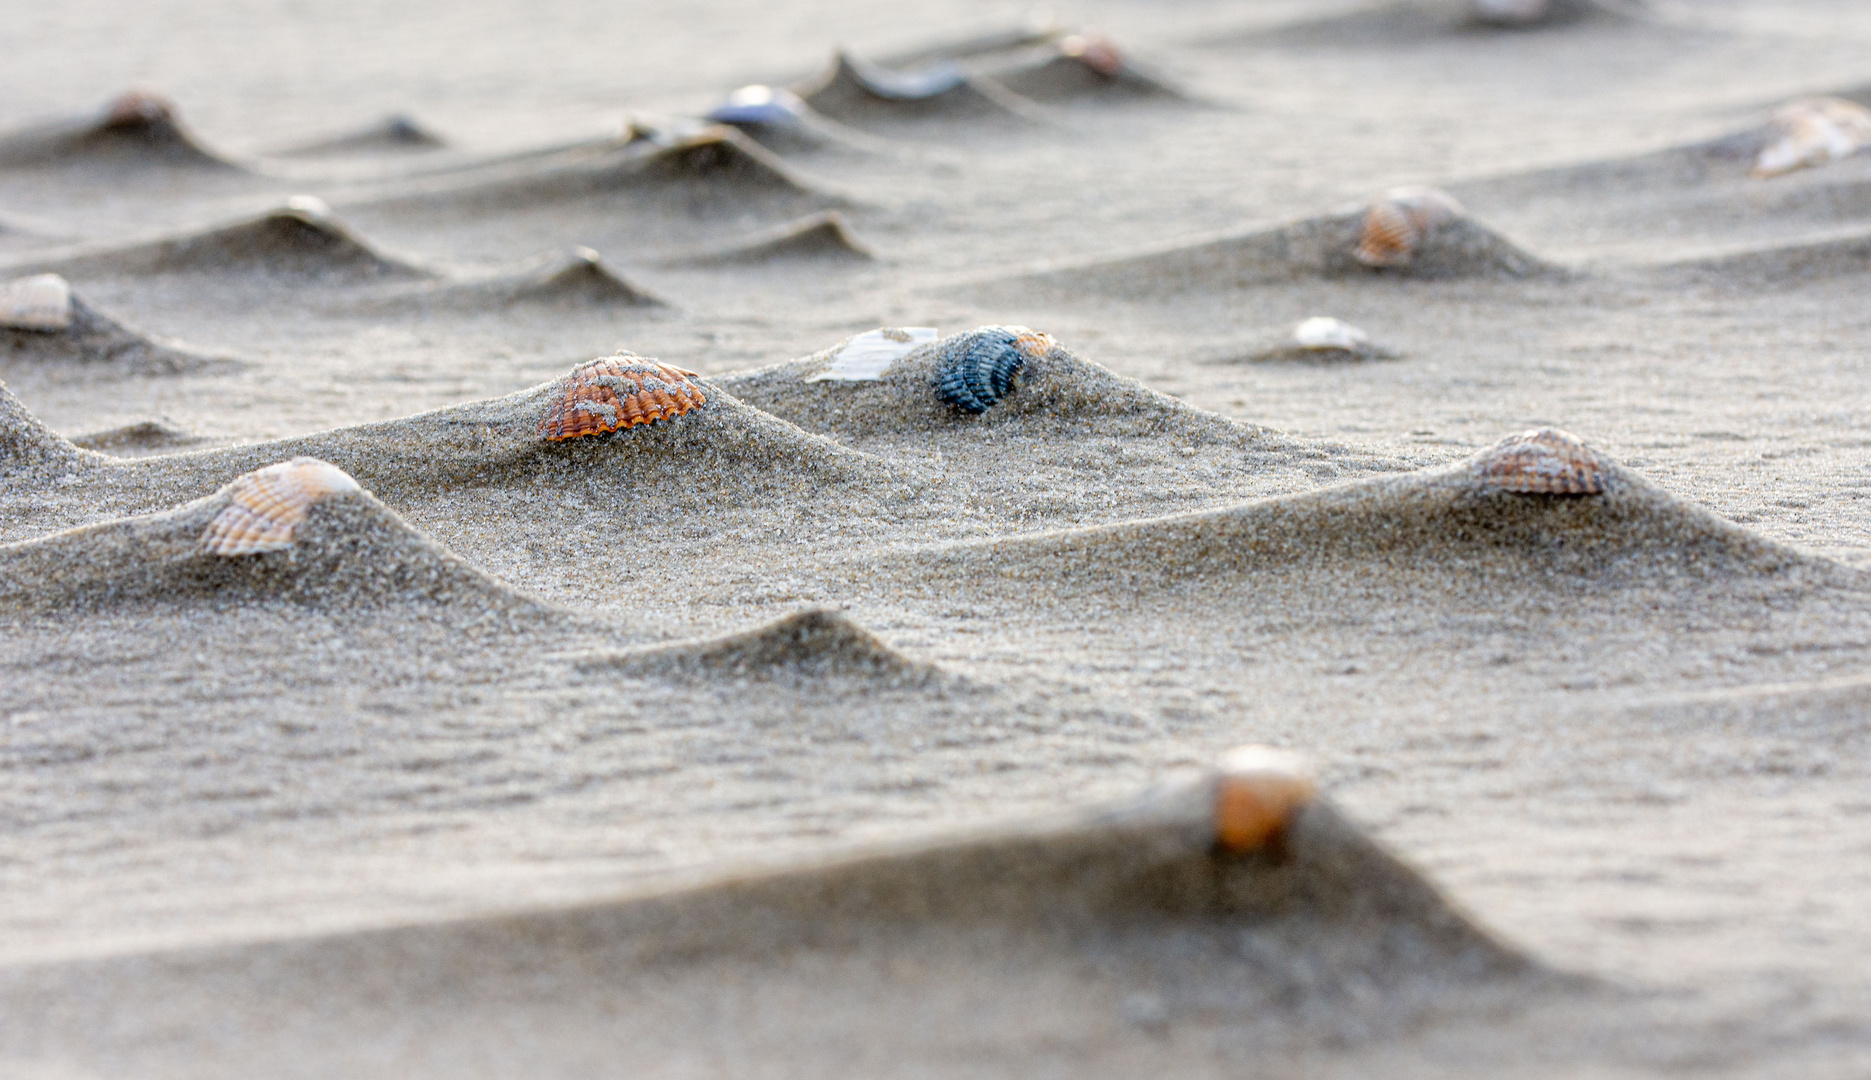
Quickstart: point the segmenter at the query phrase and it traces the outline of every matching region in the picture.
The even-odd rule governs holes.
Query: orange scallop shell
[[[1318,786],[1308,763],[1299,754],[1264,746],[1243,746],[1223,755],[1215,794],[1214,823],[1217,846],[1228,852],[1245,853],[1262,849],[1282,836],[1296,811],[1314,800]]]
[[[331,494],[360,490],[358,483],[340,468],[315,458],[299,457],[239,476],[228,487],[229,502],[206,527],[201,539],[206,551],[217,556],[233,556],[280,550],[292,546],[296,527],[304,520],[311,506]]]
[[[1391,190],[1366,210],[1359,244],[1353,254],[1360,262],[1373,267],[1405,266],[1412,258],[1416,248],[1433,230],[1454,220],[1463,213],[1460,204],[1445,192],[1429,187],[1404,187]]]
[[[539,422],[538,433],[547,440],[560,441],[606,433],[685,414],[707,403],[704,393],[690,380],[696,373],[626,353],[581,364],[563,383],[563,395]]]
[[[1593,495],[1603,493],[1605,480],[1603,463],[1596,454],[1577,437],[1559,429],[1546,428],[1528,430],[1503,441],[1485,453],[1480,461],[1484,483],[1492,489],[1519,494]]]

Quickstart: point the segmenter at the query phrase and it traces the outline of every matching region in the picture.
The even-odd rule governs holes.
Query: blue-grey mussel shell
[[[1019,327],[982,327],[957,336],[939,346],[940,353],[934,385],[938,395],[944,403],[968,413],[979,414],[986,411],[1014,389],[1016,377],[1028,360],[1043,356],[1054,344],[1048,335]]]

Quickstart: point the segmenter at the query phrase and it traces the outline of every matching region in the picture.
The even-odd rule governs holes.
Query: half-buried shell
[[[1528,430],[1502,441],[1484,453],[1479,460],[1483,484],[1490,489],[1518,494],[1575,495],[1596,495],[1604,492],[1605,474],[1603,461],[1581,440],[1566,431],[1550,428]]]
[[[707,397],[691,380],[696,373],[626,353],[610,357],[595,359],[575,369],[562,383],[563,393],[539,422],[538,434],[549,441],[561,441],[607,433],[682,415],[705,404]]]
[[[293,544],[295,531],[315,503],[336,493],[360,490],[356,481],[341,469],[317,458],[299,457],[236,477],[228,489],[229,502],[210,523],[200,539],[207,553],[227,557],[288,549]]]
[[[1250,745],[1231,750],[1221,758],[1215,792],[1214,819],[1216,845],[1224,851],[1240,854],[1259,850],[1279,840],[1296,812],[1317,797],[1317,783],[1309,762],[1299,754],[1266,746]]]
[[[103,125],[108,128],[134,127],[161,121],[173,121],[175,114],[174,104],[167,97],[157,92],[145,89],[132,89],[121,94],[107,105]]]
[[[1022,327],[990,326],[958,335],[940,345],[935,380],[935,390],[944,403],[968,413],[977,414],[985,412],[1015,388],[1019,374],[1029,360],[1044,356],[1055,345],[1050,336]]]
[[[1077,61],[1098,74],[1108,77],[1115,77],[1124,69],[1124,54],[1111,39],[1097,34],[1069,36],[1061,41],[1058,47],[1061,54]]]
[[[73,317],[72,293],[68,282],[60,275],[48,273],[16,279],[0,286],[0,328],[49,332],[58,332],[69,328]]]
[[[1770,178],[1803,168],[1822,165],[1856,153],[1871,145],[1871,110],[1848,100],[1832,97],[1816,97],[1792,103],[1777,112],[1769,125],[1769,142],[1758,153],[1751,174],[1760,178]]]
[[[1408,266],[1420,244],[1436,229],[1453,221],[1463,214],[1463,208],[1451,195],[1432,187],[1410,186],[1390,189],[1366,210],[1359,242],[1353,254],[1360,263],[1377,268]]]

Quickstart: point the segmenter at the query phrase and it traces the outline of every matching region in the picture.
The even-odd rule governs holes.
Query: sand
[[[1550,27],[1479,29],[1451,2],[1090,3],[1044,16],[964,0],[902,12],[829,1],[776,6],[147,9],[83,2],[9,21],[10,94],[0,108],[0,280],[53,270],[75,291],[69,331],[0,330],[0,807],[0,1073],[37,1078],[272,1076],[1857,1076],[1871,1066],[1870,800],[1871,523],[1863,496],[1871,155],[1762,180],[1747,175],[1775,107],[1813,92],[1865,101],[1871,17],[1842,1],[1567,4]],[[621,349],[693,370],[700,409],[605,437],[549,442],[538,426],[576,365]],[[283,550],[226,559],[202,547],[238,476],[301,455],[335,463],[361,486],[311,504]],[[1295,748],[1315,761],[1322,793],[1259,850],[1218,847],[1216,763],[1245,742]],[[1534,425],[1576,432],[1602,462],[1601,494],[1527,497],[1493,488],[1478,454]],[[1445,187],[1465,209],[1403,268],[1374,271],[1351,258],[1366,203],[1393,185]],[[934,390],[964,331],[998,324],[1046,331],[1006,395],[978,416],[946,406]],[[850,336],[884,325],[940,329],[872,382],[819,381]],[[711,127],[700,117],[747,82],[790,87],[817,110],[801,121]],[[1298,349],[1293,325],[1323,314],[1367,330],[1369,349]],[[100,125],[103,104],[133,84],[172,95],[170,115]],[[1115,75],[1086,61],[1095,33],[1124,48]]]

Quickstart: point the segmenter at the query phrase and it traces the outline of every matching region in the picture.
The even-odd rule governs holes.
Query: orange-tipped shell
[[[314,458],[300,457],[239,476],[228,487],[229,502],[208,525],[201,539],[206,552],[219,556],[235,556],[286,549],[292,545],[296,528],[305,518],[312,505],[332,494],[360,489],[355,480],[338,467]]]
[[[1604,492],[1605,477],[1603,462],[1582,440],[1562,430],[1546,428],[1528,430],[1505,440],[1485,452],[1481,459],[1483,482],[1492,489],[1519,494],[1593,495]]]
[[[1282,836],[1296,811],[1311,802],[1317,795],[1317,783],[1309,762],[1297,753],[1253,744],[1232,750],[1221,758],[1214,805],[1214,822],[1217,847],[1236,854],[1258,851]]]
[[[622,354],[581,364],[563,383],[563,393],[537,425],[539,434],[549,441],[559,441],[607,433],[682,415],[707,403],[705,395],[690,379],[694,372],[627,354]]]

